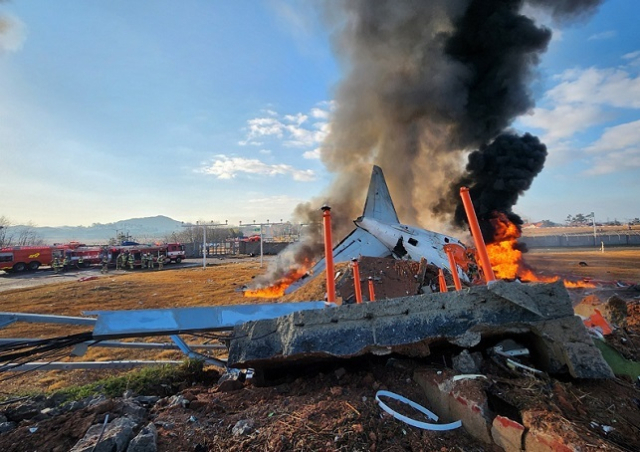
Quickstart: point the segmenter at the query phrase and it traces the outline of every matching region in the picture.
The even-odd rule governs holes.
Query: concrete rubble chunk
[[[69,452],[121,452],[125,451],[130,441],[134,437],[133,431],[138,426],[135,421],[127,417],[120,417],[108,423],[98,444],[98,440],[103,427],[103,423],[93,425],[88,429],[84,436]]]
[[[252,432],[254,428],[255,422],[251,419],[247,419],[243,420],[239,420],[232,429],[232,434],[235,436],[241,436],[246,435]]]
[[[453,357],[453,368],[459,372],[465,374],[475,374],[480,371],[480,367],[482,360],[481,354],[477,352],[471,353],[468,350],[464,349],[461,353]]]
[[[603,313],[606,319],[613,324],[619,327],[625,326],[628,315],[628,307],[626,301],[617,296],[614,295],[607,300],[604,309]]]
[[[147,426],[143,427],[137,435],[130,442],[126,450],[128,452],[157,452],[157,429],[153,423],[149,423]]]
[[[292,364],[337,357],[348,358],[364,355],[385,348],[390,352],[405,354],[410,349],[413,357],[419,352],[427,357],[433,344],[450,343],[466,348],[474,347],[484,338],[514,334],[531,336],[535,355],[540,356],[544,366],[541,370],[551,372],[568,372],[576,378],[611,378],[613,374],[592,341],[580,319],[574,315],[569,295],[562,283],[528,283],[498,281],[489,286],[478,286],[460,291],[412,296],[372,303],[340,306],[336,308],[295,312],[279,318],[245,323],[235,327],[230,346],[228,363],[230,367],[274,368],[285,362]]]
[[[519,452],[523,450],[523,437],[525,430],[524,426],[517,422],[503,416],[497,415],[492,422],[491,435],[496,445],[500,446],[505,452]]]
[[[147,418],[147,410],[132,399],[124,399],[122,405],[122,414],[134,420],[135,422],[140,423]]]
[[[418,368],[413,375],[413,379],[423,389],[431,407],[440,418],[440,422],[451,422],[457,420],[461,420],[463,428],[472,436],[480,441],[489,444],[493,442],[491,435],[491,420],[494,415],[489,409],[483,381],[470,379],[454,382],[452,378],[453,374],[449,370],[438,373],[433,369],[427,368]]]

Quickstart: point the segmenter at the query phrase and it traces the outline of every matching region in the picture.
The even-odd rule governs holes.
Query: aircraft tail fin
[[[376,219],[386,223],[400,223],[381,168],[374,165],[364,209],[363,216]]]

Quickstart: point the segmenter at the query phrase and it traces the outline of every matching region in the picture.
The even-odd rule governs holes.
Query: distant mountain
[[[95,223],[90,226],[35,227],[33,229],[36,235],[43,238],[46,243],[62,243],[72,241],[77,241],[88,244],[106,244],[110,238],[114,238],[120,233],[129,235],[133,241],[147,242],[164,238],[172,233],[181,231],[182,222],[160,215],[154,217],[134,218],[105,224]],[[18,229],[24,226],[13,226]]]

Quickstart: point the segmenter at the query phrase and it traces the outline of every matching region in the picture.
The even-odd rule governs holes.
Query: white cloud
[[[272,153],[272,151],[267,149],[262,149],[258,152],[261,154],[266,155],[271,155]]]
[[[570,137],[580,131],[601,123],[612,115],[603,113],[600,107],[595,105],[558,104],[550,109],[538,108],[534,109],[533,114],[521,117],[520,120],[525,126],[543,129],[547,131],[544,137],[544,142],[553,142],[560,139]]]
[[[584,173],[591,175],[597,175],[611,173],[619,171],[640,168],[640,120],[635,121],[607,128],[599,139],[585,149],[588,154],[594,154],[593,166]]]
[[[596,153],[609,152],[624,149],[636,148],[640,147],[640,120],[635,121],[607,128],[600,138],[585,150],[591,153]]]
[[[284,175],[292,176],[293,180],[305,182],[312,181],[316,178],[315,173],[311,170],[300,170],[285,164],[268,164],[256,159],[250,159],[239,157],[228,157],[224,155],[218,155],[214,161],[208,166],[201,169],[201,172],[213,175],[220,179],[230,179],[234,178],[240,173],[269,176]]]
[[[21,20],[14,16],[7,14],[0,16],[0,52],[17,52],[21,49],[26,38],[26,25]]]
[[[634,121],[610,127],[602,132],[595,128],[606,122],[612,121],[623,114],[628,117],[631,110],[640,109],[640,77],[636,68],[640,65],[640,51],[624,54],[625,65],[615,68],[576,68],[566,71],[554,78],[560,82],[545,94],[545,102],[548,107],[534,109],[531,115],[519,118],[519,122],[526,126],[540,129],[544,131],[542,139],[550,148],[549,161],[554,164],[580,160],[586,163],[589,167],[583,174],[590,175],[600,175],[640,167],[640,121]],[[600,138],[587,145],[581,141],[578,133],[600,134]]]
[[[565,71],[560,77],[561,83],[545,94],[557,103],[564,104],[569,103],[605,105],[621,108],[640,108],[640,76],[632,74],[623,69],[612,68],[602,69],[592,67],[584,70],[576,69]]]
[[[308,118],[308,116],[301,113],[298,113],[294,115],[286,115],[285,114],[284,119],[289,122],[292,122],[298,125],[298,126],[306,122]]]
[[[327,110],[319,108],[312,108],[310,112],[310,113],[312,117],[317,119],[328,120],[331,112]]]
[[[329,116],[334,107],[334,102],[321,102],[312,108],[309,113],[302,113],[288,114],[281,116],[276,111],[268,110],[269,116],[251,119],[247,121],[247,136],[238,143],[242,145],[254,145],[259,146],[264,144],[263,139],[273,139],[280,140],[284,146],[299,148],[308,148],[317,147],[325,138],[329,131]],[[308,120],[313,117],[313,121]]]
[[[636,169],[640,168],[640,147],[625,149],[621,151],[609,153],[605,156],[596,157],[591,168],[585,171],[585,175],[600,175],[614,173],[623,170]]]
[[[629,60],[629,65],[635,67],[640,66],[640,51],[636,51],[634,52],[628,53],[622,56],[623,59]]]
[[[608,30],[606,31],[594,34],[590,36],[589,36],[588,40],[604,40],[613,38],[617,36],[617,32],[614,30]]]
[[[307,151],[303,153],[303,157],[306,159],[317,159],[319,160],[321,156],[321,149],[318,147],[311,151]]]

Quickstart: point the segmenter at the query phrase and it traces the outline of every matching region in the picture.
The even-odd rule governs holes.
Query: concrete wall
[[[263,255],[276,255],[289,245],[291,243],[283,242],[263,242]],[[260,242],[241,242],[240,247],[240,254],[245,254],[250,255],[252,254],[256,256],[260,255]]]
[[[528,237],[524,236],[519,239],[519,242],[524,243],[530,248],[574,247],[600,247],[603,242],[605,247],[610,246],[640,246],[640,235],[634,234],[620,234],[613,233],[609,234],[597,234],[595,241],[593,235],[555,235]]]

